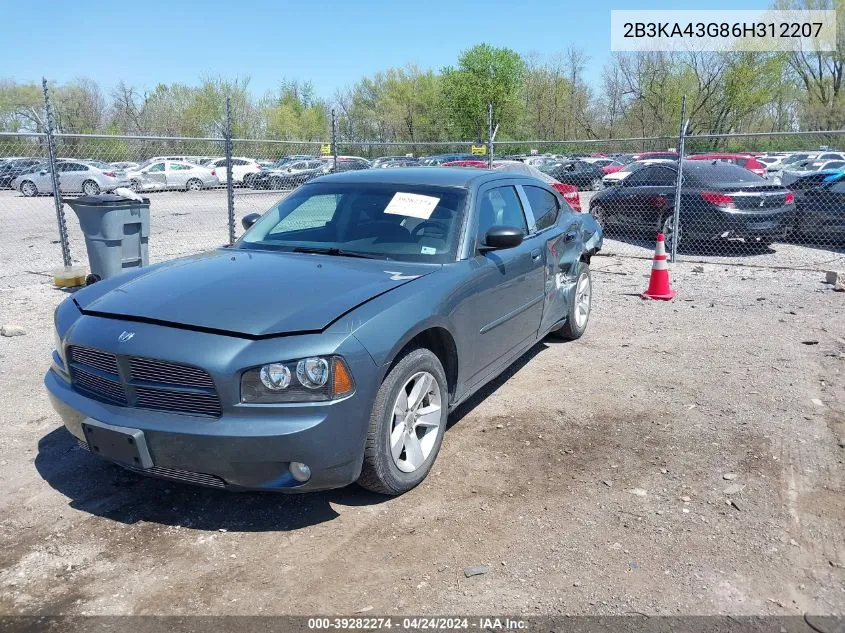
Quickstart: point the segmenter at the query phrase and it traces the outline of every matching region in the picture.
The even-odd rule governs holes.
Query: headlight
[[[323,358],[310,358],[301,360],[297,363],[296,374],[297,378],[302,385],[310,389],[318,389],[322,387],[327,383],[329,375],[329,365],[327,360]]]
[[[312,357],[291,361],[281,361],[250,369],[244,372],[241,379],[241,401],[249,403],[268,403],[324,401],[348,395],[354,390],[354,384],[348,368],[341,357]]]
[[[57,329],[54,328],[54,349],[51,354],[51,366],[56,373],[67,381],[69,378],[67,366],[67,363],[64,356],[64,351],[62,341]]]

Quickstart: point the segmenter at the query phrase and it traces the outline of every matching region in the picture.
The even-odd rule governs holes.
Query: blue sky
[[[245,1],[199,0],[42,0],[26,10],[11,10],[20,0],[0,0],[4,25],[0,45],[0,59],[5,60],[0,76],[23,82],[39,81],[42,76],[61,82],[88,75],[107,90],[121,80],[140,88],[151,88],[160,82],[194,83],[202,75],[250,76],[250,89],[256,96],[276,87],[281,78],[311,80],[320,96],[329,98],[336,88],[350,85],[365,74],[412,62],[424,68],[439,68],[454,63],[461,51],[481,41],[548,58],[572,45],[583,48],[591,58],[586,77],[591,83],[599,81],[601,67],[609,58],[610,9],[744,9],[767,8],[768,0],[715,0],[684,2],[665,0],[617,1],[513,0],[392,0]]]

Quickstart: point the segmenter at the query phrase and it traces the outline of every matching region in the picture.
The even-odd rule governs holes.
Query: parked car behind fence
[[[112,169],[105,169],[80,161],[61,161],[56,164],[60,193],[83,193],[87,195],[96,195],[102,192],[109,192],[118,187],[129,185],[129,181],[123,174]],[[53,182],[48,163],[43,163],[38,166],[38,171],[32,171],[17,176],[12,183],[14,188],[19,190],[25,196],[35,196],[41,194],[53,192]]]
[[[220,182],[215,170],[209,169],[193,163],[173,160],[164,160],[149,164],[137,170],[126,172],[130,188],[134,191],[147,191],[179,189],[197,191],[208,188],[219,186]]]

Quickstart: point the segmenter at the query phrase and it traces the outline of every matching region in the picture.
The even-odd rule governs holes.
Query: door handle
[[[540,259],[542,255],[542,251],[538,248],[533,250],[532,249],[531,254],[532,260],[536,261]]]
[[[573,231],[571,232],[567,232],[564,237],[564,241],[566,242],[570,242],[576,239],[577,235],[577,233]]]

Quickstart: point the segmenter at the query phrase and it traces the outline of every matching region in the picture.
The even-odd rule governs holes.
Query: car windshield
[[[341,256],[361,256],[403,261],[442,263],[454,260],[463,220],[466,197],[466,189],[411,185],[367,183],[353,184],[314,183],[303,186],[271,208],[236,244],[236,248],[316,252]]]

